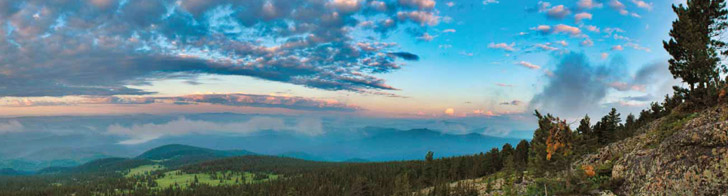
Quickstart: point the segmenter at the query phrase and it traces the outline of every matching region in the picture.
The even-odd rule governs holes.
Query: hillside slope
[[[619,195],[623,194],[627,195],[640,194],[652,195],[660,193],[673,193],[681,195],[708,195],[725,194],[728,190],[728,120],[728,106],[724,105],[700,112],[697,116],[691,119],[686,118],[679,121],[686,121],[681,127],[679,122],[672,119],[660,119],[646,127],[646,132],[633,137],[609,145],[601,149],[596,153],[588,155],[573,164],[574,169],[584,165],[612,165],[611,181],[621,182],[615,191]],[[676,125],[676,131],[671,135],[663,134],[665,125]]]
[[[697,113],[678,115],[672,114],[654,121],[639,129],[636,135],[610,144],[597,150],[597,152],[585,155],[573,162],[569,172],[562,171],[544,181],[569,181],[569,175],[577,174],[586,175],[582,168],[591,167],[598,173],[606,173],[611,188],[589,190],[587,194],[600,195],[723,195],[728,194],[728,105],[721,105]],[[544,189],[534,185],[538,182],[528,175],[519,183],[505,184],[507,178],[513,177],[499,173],[481,178],[454,182],[449,185],[455,187],[462,184],[471,185],[477,189],[480,195],[507,195],[511,193],[518,195],[527,195],[531,192],[530,188]],[[429,192],[431,188],[420,191]]]

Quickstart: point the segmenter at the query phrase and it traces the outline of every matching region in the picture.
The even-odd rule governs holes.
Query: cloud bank
[[[4,103],[0,101],[0,106],[22,107],[41,106],[72,105],[105,104],[138,104],[169,103],[182,105],[191,104],[209,104],[233,106],[263,107],[266,108],[281,108],[298,110],[319,111],[338,111],[349,112],[363,110],[360,107],[344,103],[331,99],[315,99],[295,96],[273,95],[243,94],[245,93],[228,93],[224,94],[197,94],[181,96],[162,97],[142,96],[125,97],[115,96],[86,96],[82,97],[44,98],[4,98]]]
[[[123,136],[129,138],[118,143],[129,145],[143,143],[163,137],[168,136],[176,136],[192,134],[208,134],[215,133],[238,134],[244,135],[264,131],[291,131],[300,134],[313,136],[320,135],[324,133],[320,119],[308,118],[304,118],[298,119],[296,123],[291,124],[280,118],[268,117],[255,117],[245,122],[227,123],[223,123],[195,120],[190,120],[183,118],[160,124],[148,123],[150,124],[135,124],[129,127],[116,124],[112,125],[107,128],[107,134]]]
[[[541,93],[534,95],[529,105],[529,110],[537,109],[549,113],[554,113],[560,116],[571,117],[578,117],[598,109],[600,103],[606,96],[609,88],[608,83],[619,80],[625,73],[623,61],[615,60],[609,65],[597,66],[592,66],[584,54],[574,53],[570,53],[565,55],[561,58],[548,82]]]
[[[440,20],[432,0],[401,0],[379,1],[347,0],[247,0],[243,1],[223,0],[122,0],[19,0],[15,1],[0,1],[0,92],[0,96],[31,97],[35,96],[102,95],[139,95],[155,93],[126,87],[130,85],[149,85],[149,81],[174,77],[195,77],[200,74],[237,75],[295,84],[319,89],[361,92],[396,89],[372,74],[392,71],[401,68],[396,59],[417,60],[416,55],[408,53],[394,53],[396,43],[382,43],[376,39],[404,25],[425,30],[428,26],[437,25]],[[367,39],[355,38],[354,33],[369,35]]]

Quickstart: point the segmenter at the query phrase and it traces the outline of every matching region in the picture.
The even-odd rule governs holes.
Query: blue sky
[[[501,130],[521,130],[536,127],[530,113],[536,109],[571,119],[585,115],[600,116],[613,106],[624,113],[637,113],[652,101],[659,101],[677,83],[667,71],[668,54],[662,49],[662,40],[667,40],[671,22],[675,17],[670,7],[679,0],[583,0],[543,1],[487,0],[483,1],[393,0],[262,0],[245,1],[157,0],[152,1],[122,0],[0,1],[0,40],[0,116],[154,114],[222,112],[391,118],[445,119],[471,122],[481,117]]]

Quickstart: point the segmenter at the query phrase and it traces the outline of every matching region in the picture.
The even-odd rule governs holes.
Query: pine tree
[[[637,128],[635,116],[631,113],[626,117],[624,128],[621,132],[622,133],[620,137],[622,138],[626,138],[632,136],[638,127]]]
[[[672,25],[672,29],[669,34],[672,38],[668,41],[663,41],[663,45],[666,50],[672,57],[669,61],[669,69],[675,78],[680,78],[689,85],[689,89],[685,89],[680,87],[675,86],[674,88],[678,93],[687,95],[688,99],[703,106],[711,104],[710,100],[715,100],[713,96],[716,94],[716,90],[721,82],[719,77],[721,71],[725,72],[725,66],[719,65],[720,61],[718,54],[720,48],[725,46],[726,44],[714,38],[728,26],[726,22],[726,17],[728,13],[725,8],[726,6],[725,0],[688,0],[685,5],[681,4],[677,6],[673,5],[672,7],[677,16],[677,20],[673,21]]]
[[[590,152],[596,148],[597,144],[597,138],[594,134],[594,130],[592,128],[590,118],[587,114],[581,121],[579,125],[576,130],[577,135],[575,146],[576,153],[580,154],[584,154]]]
[[[527,166],[528,160],[529,142],[525,140],[521,140],[516,147],[513,157],[514,157],[514,163],[516,167],[517,170],[520,171],[524,170]]]

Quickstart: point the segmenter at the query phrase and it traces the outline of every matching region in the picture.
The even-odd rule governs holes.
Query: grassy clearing
[[[241,173],[224,172],[219,172],[213,175],[206,173],[198,173],[188,174],[178,170],[166,172],[162,178],[155,179],[155,181],[160,188],[172,186],[177,186],[184,188],[193,183],[196,175],[198,184],[205,184],[213,186],[230,185],[248,183],[256,183],[265,181],[278,179],[281,176],[272,174],[257,174],[260,175],[266,175],[264,176],[258,176],[256,179],[256,174],[247,172],[240,174]]]
[[[130,177],[147,174],[151,173],[151,172],[164,169],[164,166],[155,164],[153,165],[144,165],[131,169],[125,176],[126,178]]]

